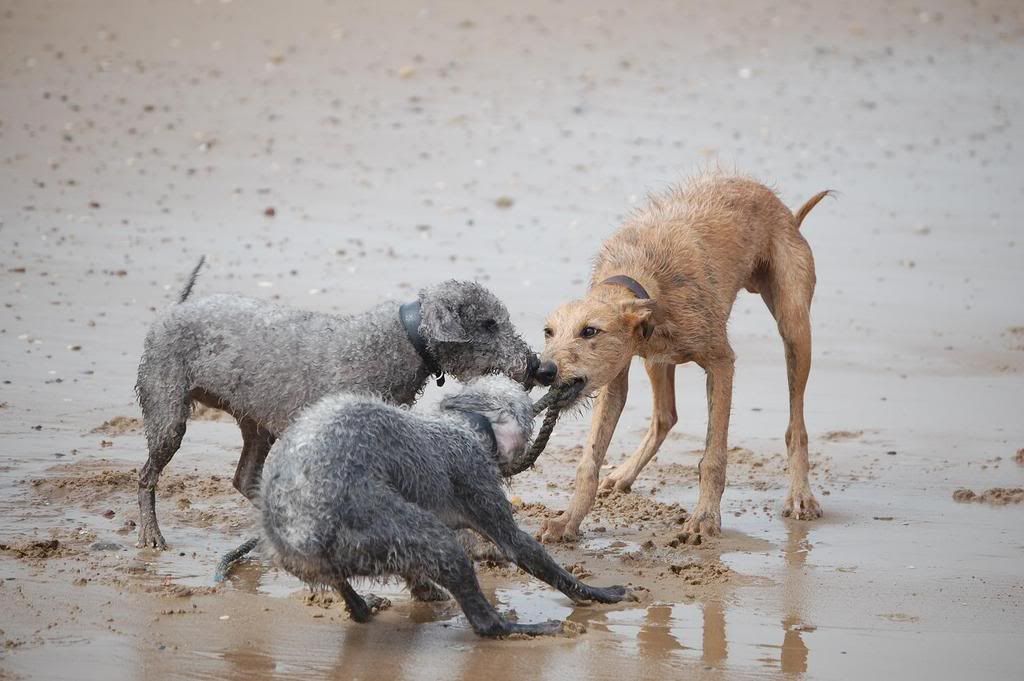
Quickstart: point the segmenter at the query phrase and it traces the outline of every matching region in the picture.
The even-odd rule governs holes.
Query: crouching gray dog
[[[432,373],[441,385],[445,372],[463,380],[500,371],[530,386],[538,360],[511,324],[507,309],[491,292],[476,283],[449,281],[421,290],[416,301],[402,305],[390,301],[363,313],[345,317],[287,308],[235,295],[216,295],[188,301],[201,260],[178,301],[154,322],[146,338],[136,388],[142,409],[149,456],[139,476],[139,547],[167,548],[155,515],[155,489],[161,472],[181,445],[193,401],[223,410],[235,417],[242,433],[243,446],[232,484],[251,501],[258,490],[259,477],[271,446],[300,410],[324,396],[342,391],[377,395],[395,404],[412,404]]]
[[[442,587],[455,597],[477,634],[494,638],[516,633],[532,635],[558,633],[563,623],[518,624],[504,620],[480,591],[471,560],[460,545],[455,530],[469,528],[487,537],[522,569],[563,592],[575,602],[615,603],[633,596],[622,586],[599,588],[583,584],[556,563],[538,542],[517,527],[501,484],[530,441],[534,407],[524,389],[503,376],[476,379],[460,393],[442,400],[438,414],[421,414],[371,398],[344,394],[327,397],[305,411],[274,446],[263,478],[259,501],[265,545],[280,565],[309,584],[331,586],[341,594],[353,620],[367,622],[375,606],[354,591],[349,578],[402,576],[414,591]]]

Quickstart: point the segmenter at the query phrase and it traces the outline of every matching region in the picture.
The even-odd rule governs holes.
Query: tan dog
[[[650,461],[677,420],[674,385],[675,365],[693,361],[706,370],[709,417],[705,453],[699,465],[699,499],[684,528],[689,542],[698,543],[700,535],[717,535],[721,528],[720,500],[724,491],[734,360],[725,327],[739,289],[760,293],[777,322],[786,350],[791,415],[786,433],[790,483],[784,514],[805,520],[820,517],[821,509],[809,487],[807,441],[803,412],[803,398],[811,361],[809,310],[816,280],[811,249],[798,231],[803,218],[828,192],[817,193],[794,216],[770,189],[750,179],[713,175],[703,176],[651,199],[648,205],[630,217],[622,228],[605,242],[595,264],[590,289],[585,298],[566,303],[552,313],[545,328],[546,343],[538,373],[561,384],[585,380],[584,395],[598,391],[590,435],[577,471],[575,491],[567,511],[544,524],[540,537],[547,542],[575,538],[598,490],[598,474],[627,396],[629,366],[634,355],[643,357],[653,390],[654,411],[648,432],[637,450],[602,482],[604,490],[627,491],[645,465]]]

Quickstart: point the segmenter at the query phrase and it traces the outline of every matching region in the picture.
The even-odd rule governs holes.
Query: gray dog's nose
[[[547,361],[541,363],[537,369],[535,375],[537,382],[544,386],[549,386],[553,384],[557,375],[557,365],[551,361]]]
[[[530,354],[530,355],[527,361],[526,372],[526,383],[532,384],[535,379],[537,370],[540,363],[539,357],[535,354]]]

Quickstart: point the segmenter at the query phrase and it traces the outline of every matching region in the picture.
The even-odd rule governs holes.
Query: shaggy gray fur
[[[155,515],[155,489],[160,473],[180,446],[193,400],[229,412],[237,419],[243,436],[243,448],[234,479],[235,488],[251,499],[255,493],[264,460],[276,436],[282,432],[302,408],[329,394],[344,391],[378,395],[391,403],[411,404],[423,388],[430,372],[413,347],[399,319],[399,302],[384,303],[364,313],[345,317],[293,309],[235,295],[217,295],[185,301],[196,276],[194,271],[179,304],[172,306],[154,322],[146,338],[136,387],[143,413],[150,457],[140,473],[139,492],[140,514],[139,546],[166,548]],[[535,358],[511,323],[507,309],[491,292],[476,283],[448,281],[420,291],[421,319],[419,332],[441,370],[463,380],[498,371],[527,383]]]
[[[529,443],[534,411],[526,391],[505,377],[494,376],[475,380],[459,394],[442,400],[438,414],[421,414],[387,404],[378,399],[345,394],[328,396],[305,411],[274,446],[263,480],[259,499],[265,543],[281,566],[310,584],[331,586],[341,593],[354,620],[367,621],[372,608],[351,588],[348,578],[403,576],[414,590],[445,589],[455,597],[476,632],[483,636],[556,633],[561,623],[513,624],[502,618],[481,593],[472,565],[454,530],[468,528],[485,536],[521,568],[557,588],[575,601],[619,602],[630,595],[624,587],[595,588],[582,583],[554,562],[539,543],[517,527],[501,486],[508,467]],[[467,413],[483,414],[490,423],[495,437],[481,431]]]

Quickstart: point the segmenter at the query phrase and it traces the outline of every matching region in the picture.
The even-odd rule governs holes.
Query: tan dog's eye
[[[547,338],[551,338],[554,334],[553,330],[549,327],[545,327],[544,330],[544,336]]]
[[[591,326],[587,326],[582,329],[580,333],[580,337],[585,338],[592,338],[596,336],[601,331],[596,328]]]

